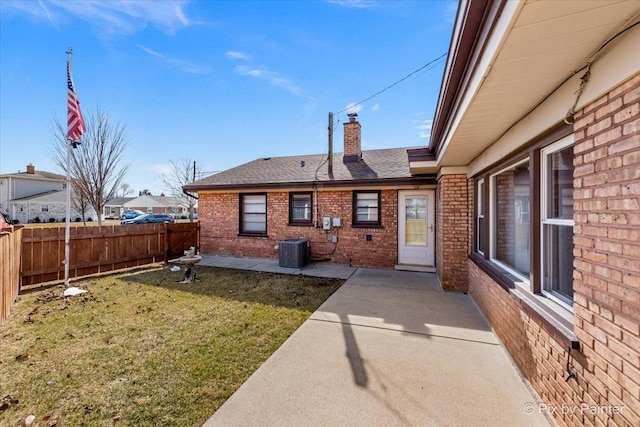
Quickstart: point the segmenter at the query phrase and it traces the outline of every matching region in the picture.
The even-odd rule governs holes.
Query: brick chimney
[[[27,165],[26,170],[27,174],[35,174],[35,169],[34,165],[30,163],[30,164]]]
[[[357,162],[362,158],[361,147],[361,126],[357,119],[357,113],[348,113],[349,121],[350,122],[344,123],[344,149],[343,164]]]

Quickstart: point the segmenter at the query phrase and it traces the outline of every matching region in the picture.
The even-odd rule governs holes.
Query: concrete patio
[[[288,273],[349,278],[223,405],[203,426],[417,426],[550,426],[532,394],[512,364],[484,318],[468,295],[442,292],[435,274],[345,267],[328,264],[321,264]],[[205,256],[201,264],[240,268],[242,264],[261,271],[278,270],[277,261]]]

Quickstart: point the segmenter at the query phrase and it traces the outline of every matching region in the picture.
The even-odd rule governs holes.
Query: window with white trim
[[[479,253],[484,254],[485,240],[485,213],[484,200],[485,188],[484,179],[480,179],[477,183],[477,197],[476,210],[477,214],[476,217],[476,248]]]
[[[573,161],[574,156],[572,143],[572,139],[567,138],[545,148],[541,152],[541,172],[541,272],[542,292],[564,304],[572,306],[573,302],[573,175],[574,168]]]
[[[491,177],[492,212],[491,233],[492,238],[491,251],[491,259],[525,282],[529,282],[530,264],[531,234],[530,219],[530,203],[531,197],[530,186],[529,159],[525,159],[500,171]]]
[[[506,289],[514,289],[526,303],[544,317],[550,316],[564,333],[573,329],[573,242],[574,228],[573,173],[574,169],[573,134],[569,133],[555,138],[543,137],[540,142],[532,144],[524,152],[477,177],[476,186],[475,240],[476,248],[472,259]],[[482,225],[484,217],[489,224]]]

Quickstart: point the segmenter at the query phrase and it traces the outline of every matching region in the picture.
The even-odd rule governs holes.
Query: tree
[[[201,176],[202,172],[193,160],[184,158],[177,161],[171,161],[170,173],[160,175],[160,179],[173,196],[183,201],[184,205],[188,207],[189,213],[189,218],[192,223],[193,220],[193,210],[197,202],[196,196],[190,193],[183,192],[183,186],[193,182],[195,176]]]
[[[108,114],[96,107],[95,114],[89,116],[85,123],[86,129],[77,147],[72,149],[70,167],[70,173],[74,180],[76,199],[85,198],[95,211],[97,215],[99,230],[102,223],[101,213],[108,202],[117,196],[117,191],[121,186],[130,164],[123,164],[123,154],[128,142],[124,126],[118,123],[112,122]],[[67,150],[66,127],[58,120],[54,120],[54,144],[51,154],[56,164],[66,172],[67,158]]]
[[[90,204],[89,200],[85,193],[81,191],[75,190],[80,187],[79,183],[75,179],[71,182],[73,183],[71,201],[73,206],[81,215],[84,226],[86,226],[87,219],[87,215],[86,215],[89,210]]]
[[[120,186],[120,191],[121,197],[125,197],[129,194],[133,193],[133,189],[130,187],[128,183],[122,183]]]

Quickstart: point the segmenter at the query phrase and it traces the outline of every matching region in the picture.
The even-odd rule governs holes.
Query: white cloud
[[[278,87],[298,96],[301,95],[301,89],[288,79],[279,73],[269,70],[263,66],[257,67],[251,67],[244,65],[238,65],[235,69],[239,74],[252,77],[258,79],[267,81],[274,86]]]
[[[430,137],[430,134],[432,126],[433,120],[429,119],[425,119],[417,123],[420,123],[415,127],[418,129],[420,138],[426,139]]]
[[[170,67],[178,69],[183,72],[191,74],[207,74],[212,71],[210,67],[197,64],[183,59],[173,58],[148,48],[143,46],[139,47],[146,52],[151,55],[159,58],[163,60],[163,62],[170,66]]]
[[[225,54],[226,57],[232,59],[244,60],[248,60],[252,59],[251,56],[239,51],[227,51]]]
[[[376,103],[371,107],[371,111],[374,112],[379,110],[380,109],[380,105],[377,103]]]
[[[362,104],[354,103],[349,103],[345,108],[344,110],[349,114],[354,113],[358,113],[363,109]]]
[[[156,27],[167,33],[172,34],[176,31],[192,24],[184,12],[183,7],[186,0],[167,0],[159,2],[155,2],[144,0],[113,0],[109,1],[97,0],[72,1],[66,0],[39,0],[38,2],[20,1],[2,1],[2,7],[6,10],[14,10],[41,19],[46,19],[54,25],[69,15],[90,23],[102,34],[117,35],[134,33],[142,30],[149,25]]]

